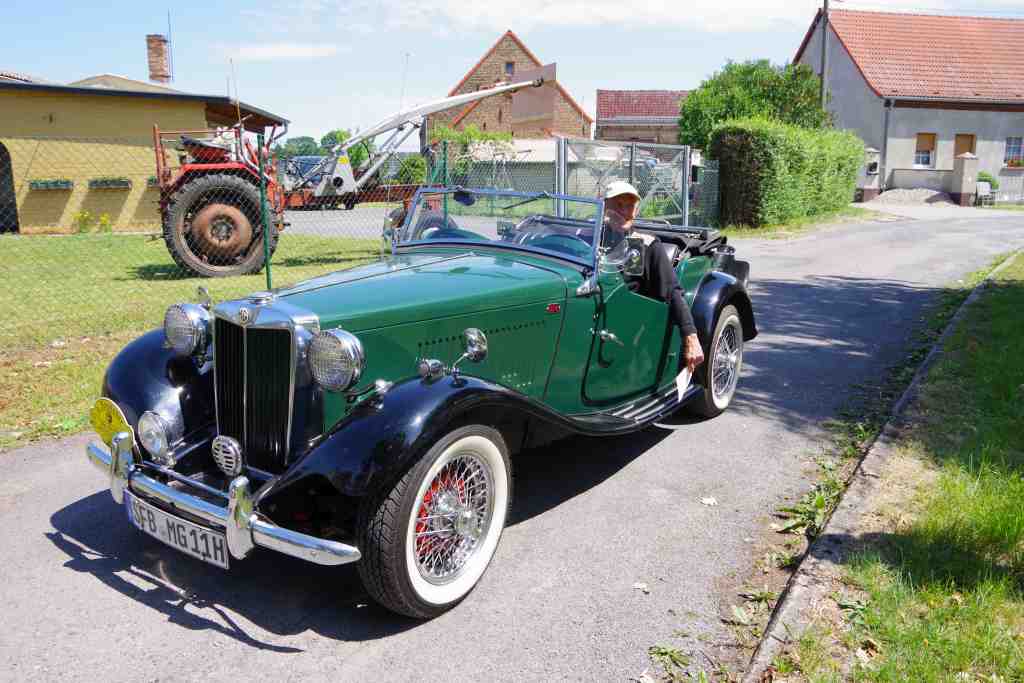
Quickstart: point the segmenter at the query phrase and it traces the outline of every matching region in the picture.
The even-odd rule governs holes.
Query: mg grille
[[[245,328],[218,317],[214,332],[214,360],[219,434],[236,439],[242,446],[243,457],[248,465],[273,472],[282,471],[287,459],[291,394],[292,334],[288,329]]]

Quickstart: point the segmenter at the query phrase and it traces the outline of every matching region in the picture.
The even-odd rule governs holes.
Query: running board
[[[679,398],[675,383],[655,395],[646,397],[625,405],[609,412],[611,416],[631,421],[635,423],[645,423],[659,418],[674,411],[694,397],[704,389],[700,385],[692,384],[687,390],[681,401]]]
[[[681,402],[674,383],[656,394],[648,395],[610,410],[575,416],[569,418],[581,432],[593,435],[623,433],[635,431],[668,415],[699,395],[703,390],[703,386],[691,384]]]

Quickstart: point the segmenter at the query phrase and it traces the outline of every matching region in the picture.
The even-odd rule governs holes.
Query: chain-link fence
[[[401,153],[390,158],[364,180],[358,168],[338,187],[330,164],[319,165],[324,157],[273,159],[257,136],[226,131],[157,131],[148,139],[108,139],[0,137],[0,264],[5,286],[0,292],[4,323],[0,328],[4,373],[0,373],[0,448],[22,435],[56,434],[81,428],[110,358],[129,340],[160,325],[167,305],[196,299],[197,286],[206,287],[215,301],[233,298],[271,286],[283,286],[336,269],[355,266],[380,256],[385,218],[400,212],[419,187],[431,184],[596,196],[611,179],[631,180],[643,194],[642,215],[684,225],[688,214],[711,225],[714,206],[710,166],[686,194],[689,151],[682,147],[556,139],[436,145],[425,154]]]

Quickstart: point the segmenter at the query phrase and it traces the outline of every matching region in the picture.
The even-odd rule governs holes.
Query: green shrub
[[[394,180],[399,184],[417,184],[425,182],[427,174],[427,167],[425,159],[421,156],[419,154],[406,156],[402,161]]]
[[[1000,186],[998,179],[988,172],[986,171],[980,171],[977,175],[977,182],[987,182],[990,184],[992,191],[998,190]]]
[[[722,224],[757,226],[780,223],[841,209],[853,200],[857,174],[864,161],[864,144],[853,133],[830,130],[812,130],[761,118],[749,118],[725,122],[715,127],[711,136],[710,156],[719,160]]]

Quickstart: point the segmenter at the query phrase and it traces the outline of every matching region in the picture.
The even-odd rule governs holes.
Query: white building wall
[[[953,170],[955,135],[960,134],[972,134],[976,136],[976,154],[979,158],[978,171],[987,171],[1000,180],[1000,195],[1016,187],[1020,186],[1024,169],[1007,169],[1003,167],[1005,155],[1006,138],[1012,136],[1024,136],[1024,112],[1005,112],[904,108],[896,106],[891,112],[888,151],[890,162],[886,164],[889,187],[908,187],[895,182],[906,178],[913,178],[913,174],[894,174],[896,170],[913,169],[917,133],[934,133],[937,137],[934,170]]]
[[[829,56],[826,82],[830,96],[828,109],[833,115],[836,128],[850,130],[862,138],[867,146],[881,150],[883,146],[884,126],[884,113],[883,100],[870,88],[831,26],[828,43]],[[816,74],[820,72],[821,32],[819,27],[814,33],[801,56],[800,63],[810,66]]]

